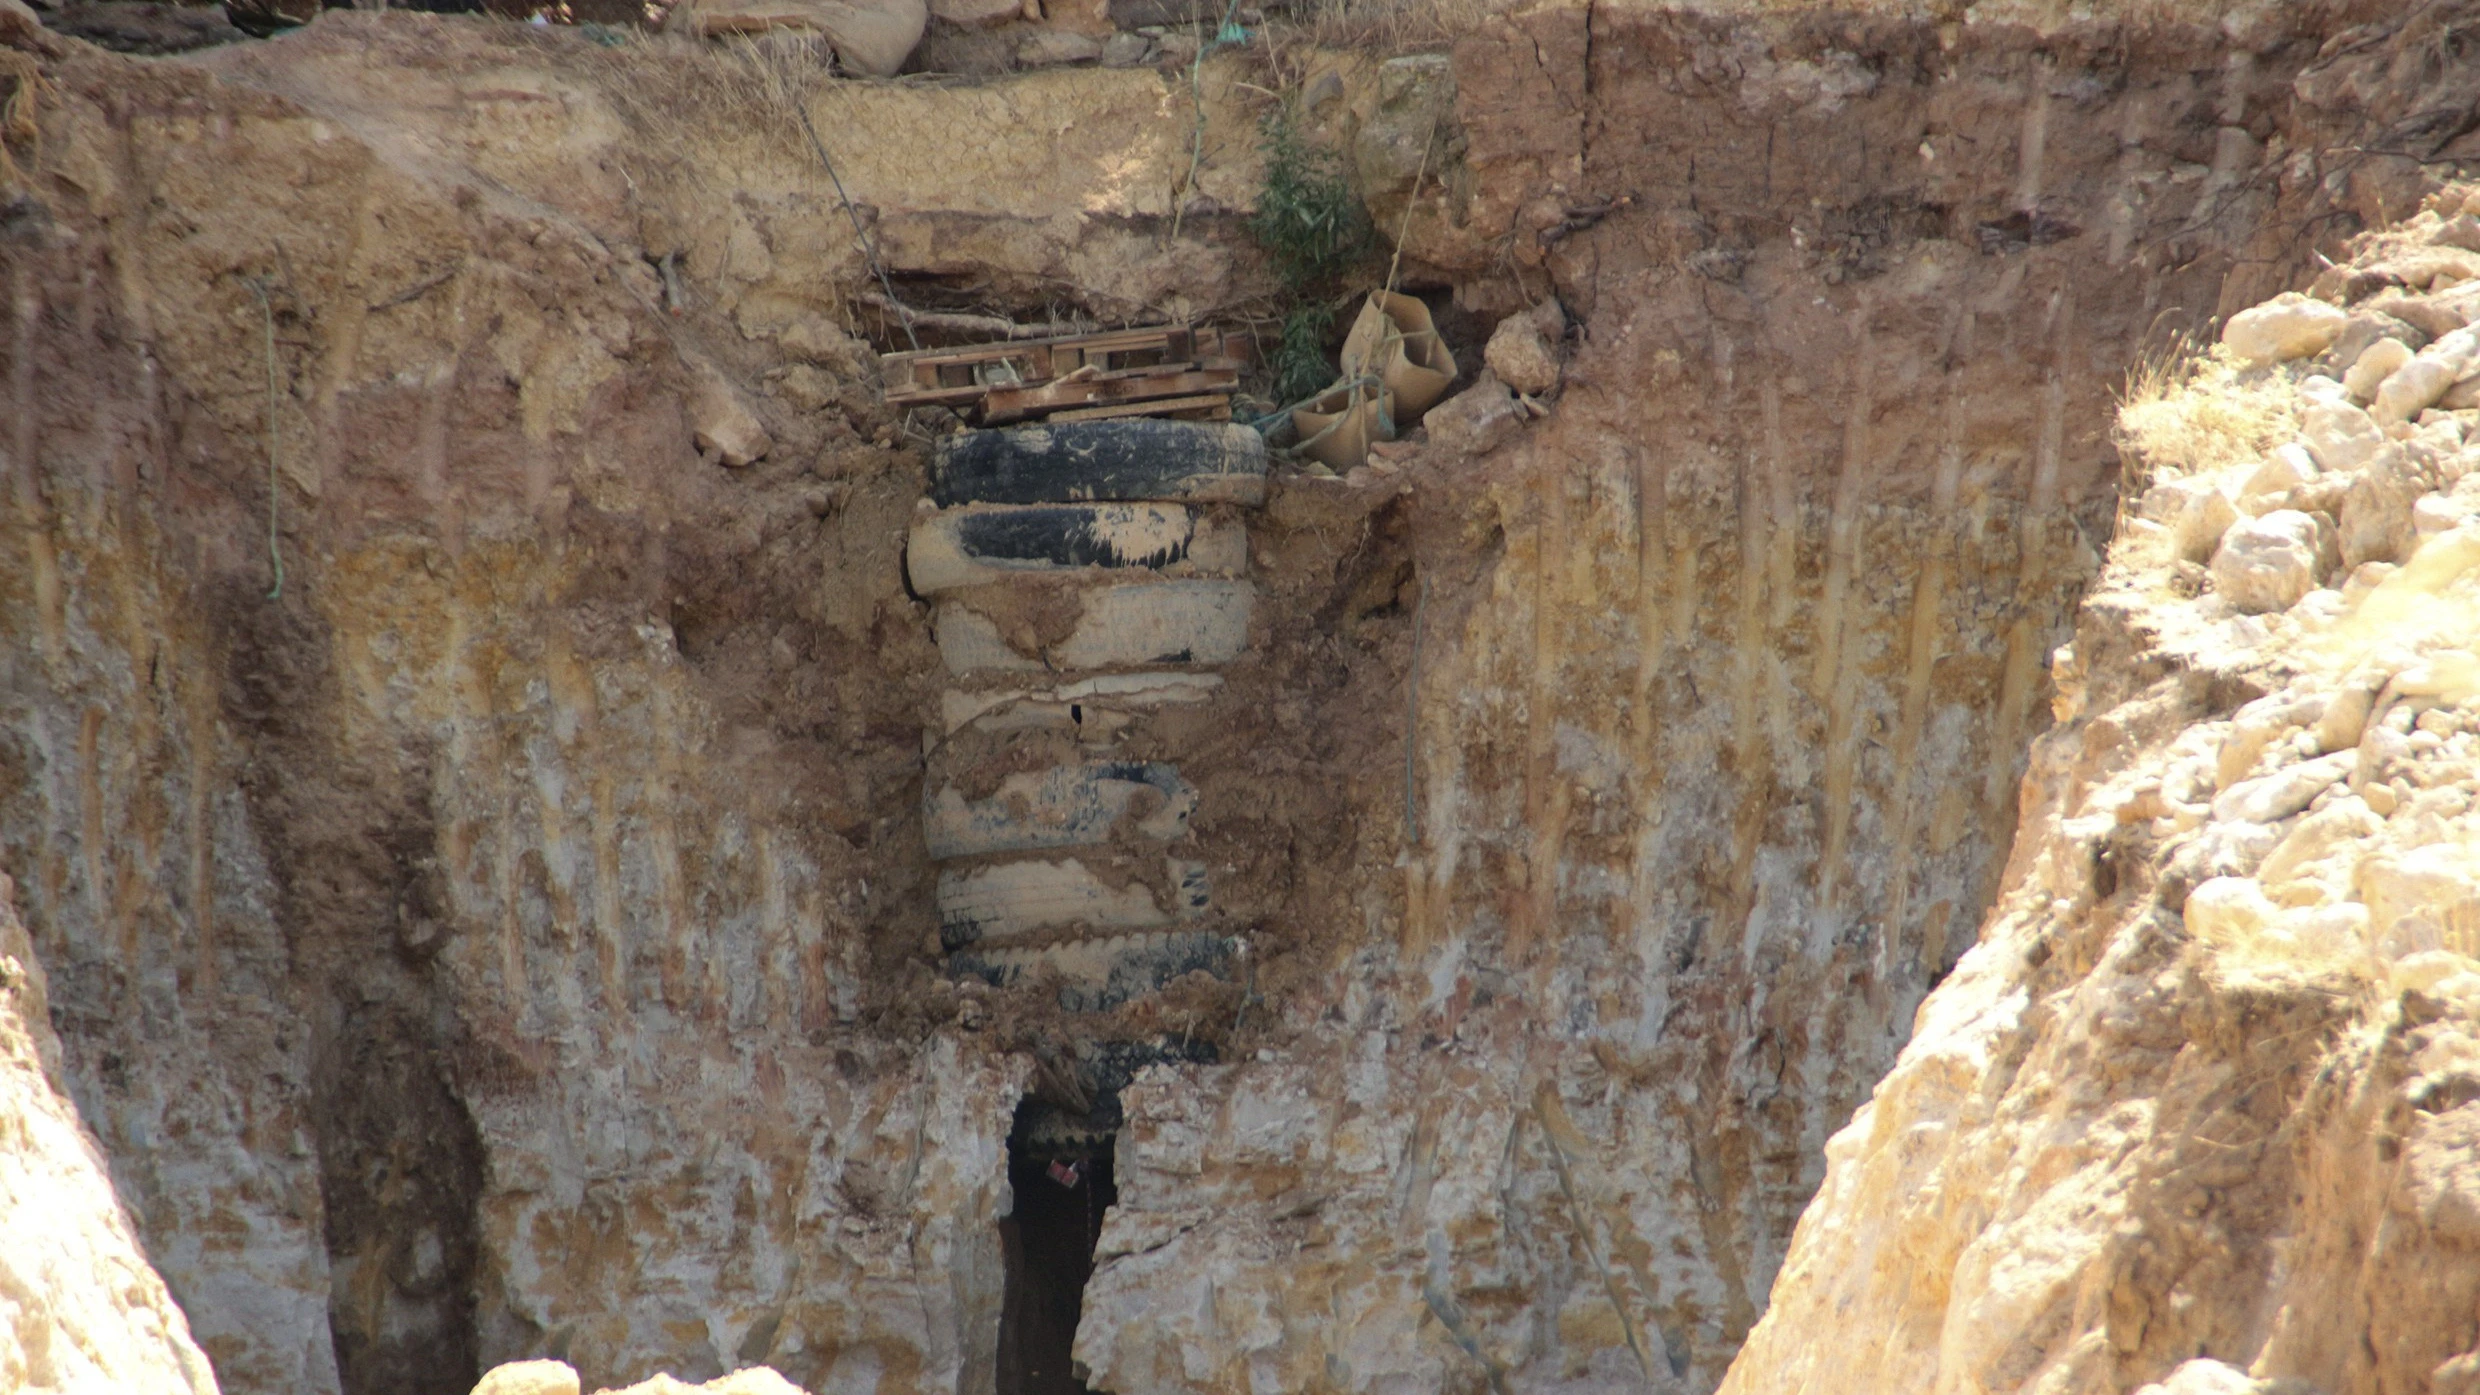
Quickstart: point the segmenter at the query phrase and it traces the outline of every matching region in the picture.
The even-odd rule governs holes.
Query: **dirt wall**
[[[430,17],[337,15],[283,41],[182,61],[51,57],[37,217],[9,245],[6,745],[0,855],[19,869],[73,1089],[149,1247],[229,1389],[458,1389],[477,1363],[551,1353],[600,1381],[766,1360],[806,1384],[979,1392],[994,1378],[1006,1120],[1043,1047],[1087,1031],[1026,994],[969,1009],[935,981],[917,778],[935,658],[898,554],[922,481],[916,445],[866,388],[860,256],[796,123],[712,56]],[[1497,23],[1418,71],[1350,62],[1339,135],[1434,128],[1450,162],[1411,199],[1410,276],[1468,325],[1554,295],[1578,325],[1549,417],[1483,458],[1431,446],[1342,481],[1287,479],[1252,527],[1262,631],[1187,763],[1228,924],[1253,944],[1251,1015],[1218,988],[1144,1019],[1221,1043],[1227,1059],[1137,1086],[1080,1351],[1112,1390],[1641,1380],[1710,1389],[1756,1317],[1833,1129],[1890,1064],[1918,1001],[1970,942],[2005,851],[2023,745],[2044,722],[2046,670],[2113,512],[2107,395],[2146,345],[2290,274],[2325,235],[2419,182],[2399,161],[2327,155],[2421,116],[2437,75],[2388,76],[2417,35],[2322,46],[2349,17],[2299,9],[2232,38],[2203,28],[2035,30],[1549,5]],[[1236,58],[1209,103],[1202,205],[1173,207],[1193,119],[1170,77],[1147,70],[824,88],[808,110],[908,295],[988,298],[1023,317],[1247,309],[1270,285],[1240,236],[1252,115]],[[761,418],[772,449],[741,471],[699,456],[694,408],[718,378]],[[1373,203],[1404,160],[1355,163]]]

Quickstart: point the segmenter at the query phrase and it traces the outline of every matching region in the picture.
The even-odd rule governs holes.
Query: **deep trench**
[[[2368,148],[2418,101],[2352,131],[2286,104],[2318,35],[2294,35],[2240,67],[2203,31],[1971,35],[1956,57],[1932,27],[1840,16],[1766,30],[1788,57],[1866,56],[1880,93],[1825,112],[1739,112],[1713,54],[1738,52],[1728,21],[1670,16],[1526,38],[1525,64],[1570,43],[1585,50],[1583,179],[1600,196],[1629,195],[1632,211],[1561,237],[1531,272],[1586,325],[1552,446],[1496,467],[1516,502],[1484,527],[1452,513],[1480,493],[1270,530],[1282,603],[1264,671],[1234,675],[1248,717],[1211,736],[1204,798],[1263,847],[1256,906],[1278,951],[1360,923],[1356,830],[1402,819],[1400,717],[1412,626],[1423,608],[1472,608],[1506,548],[1550,576],[1571,539],[1587,564],[1638,580],[1703,582],[1711,611],[1679,629],[1653,691],[1681,713],[1722,709],[1774,645],[1787,668],[1841,641],[1820,639],[1807,615],[1843,560],[1846,586],[1892,612],[1965,545],[1938,531],[1982,489],[1986,565],[1961,619],[1934,607],[1906,624],[1954,624],[1956,671],[1945,693],[1970,739],[1951,770],[1954,789],[1986,790],[1937,883],[1948,894],[1935,937],[1853,910],[1822,934],[1828,963],[1803,990],[1870,1006],[1818,1035],[1870,1040],[1830,1083],[1785,1104],[1813,1022],[1743,1006],[1790,953],[1753,929],[1768,914],[1755,869],[1767,848],[1829,839],[1839,798],[1892,786],[1862,760],[1781,777],[1774,763],[1830,736],[1880,761],[1928,721],[1892,679],[1840,713],[1783,697],[1783,751],[1717,736],[1662,798],[1695,849],[1640,881],[1687,907],[1658,944],[1675,994],[1665,1063],[1722,1101],[1689,1140],[1701,1224],[1756,1235],[1754,1300],[1814,1180],[1819,1125],[1843,1119],[1890,1057],[1910,1008],[1967,948],[2014,813],[2010,775],[2041,718],[2040,655],[2065,637],[2080,582],[2040,570],[2108,530],[2108,396],[2124,367],[2239,301],[2284,285],[2401,185],[2385,167],[2347,166],[2344,188],[2294,187],[2270,163],[2223,169],[2232,132]],[[485,1248],[486,1159],[561,1071],[512,1035],[504,1004],[470,999],[447,965],[489,918],[455,925],[450,862],[484,843],[477,809],[436,808],[425,788],[450,756],[418,722],[338,753],[334,733],[358,729],[330,677],[345,666],[303,598],[326,584],[314,548],[297,553],[295,589],[280,600],[257,571],[266,516],[254,440],[224,433],[198,403],[205,389],[158,386],[99,239],[3,251],[18,304],[8,374],[13,456],[42,463],[9,528],[5,855],[55,984],[54,1013],[81,1108],[102,1137],[141,1228],[165,1255],[215,1222],[157,1141],[152,1104],[220,1049],[280,1083],[316,1176],[313,1242],[333,1266],[321,1301],[347,1393],[456,1392],[491,1357],[570,1340],[518,1315]],[[870,779],[815,781],[798,808],[822,864],[876,890],[834,910],[859,962],[905,994],[928,926],[912,699],[878,656],[909,636],[885,614],[827,622],[808,579],[856,556],[809,542],[803,520],[838,517],[791,476],[663,498],[664,517],[581,506],[563,525],[578,574],[561,603],[592,614],[597,661],[628,663],[638,613],[669,616],[689,675],[716,687],[766,674],[771,645],[802,665],[798,702],[766,696],[714,700],[804,769],[868,765]],[[1073,1158],[1011,1143],[1001,1228],[1000,1395],[1086,1389],[1069,1356],[1096,1235],[1117,1194],[1112,1145]],[[690,1038],[719,1020],[828,1070],[874,1046],[829,1008],[809,999],[781,1019],[733,1020],[680,946],[595,966],[535,848],[504,870],[550,976],[589,980],[594,1003],[625,1002]],[[147,921],[174,928],[142,941],[111,885],[158,876],[158,866],[111,875],[99,836],[137,847],[152,824],[110,779],[171,765],[227,780],[242,818],[191,832],[272,905],[262,938],[183,939],[200,920],[185,888]],[[1518,828],[1555,809],[1570,846],[1603,853],[1625,842],[1596,791],[1546,793],[1558,751],[1500,712],[1442,728],[1475,751],[1475,804]],[[1520,929],[1620,912],[1512,876],[1526,849],[1450,890]],[[1546,138],[1540,88],[1478,81],[1475,160]],[[2102,224],[2148,141],[2166,171],[2219,181],[2217,202],[2130,213],[2132,231]],[[1824,305],[1827,289],[1889,286],[1933,243],[1964,269],[1932,306],[1886,293],[1883,324]],[[1595,512],[1619,496],[1599,475],[1570,517],[1551,467],[1635,450],[1627,506],[1672,532],[1611,527]],[[1943,454],[2019,461],[2068,430],[2083,492],[2042,500],[2027,473],[1940,473]],[[513,384],[484,381],[464,407],[477,460],[523,460]],[[217,1293],[261,1282],[205,1259],[168,1276],[228,1347],[248,1344]],[[56,554],[134,587],[73,589],[74,644],[43,630],[37,602]],[[235,749],[188,765],[174,738],[125,736],[118,714],[153,702]],[[1306,756],[1290,777],[1337,790],[1311,825],[1253,762],[1288,742]],[[1848,540],[1866,530],[1848,504],[1881,463],[1892,526],[1865,565]],[[1747,1312],[1681,1328],[1700,1381],[1716,1375]],[[1513,302],[1499,271],[1415,268],[1416,289]],[[435,519],[396,524],[427,550],[415,572],[456,573],[464,536]],[[2036,139],[2010,84],[2023,73],[2068,74]],[[1635,593],[1537,603],[1558,624],[1600,623],[1638,603]],[[652,1208],[623,1174],[578,1210],[594,1217]],[[2018,207],[2020,147],[2046,142],[2049,191]],[[238,990],[275,1005],[273,1028],[214,1021]],[[418,413],[393,398],[372,409],[365,434],[411,436]],[[323,514],[287,537],[332,551],[363,541]],[[617,410],[651,417],[673,409],[673,390],[637,382]],[[227,1389],[257,1395],[285,1387],[248,1360],[227,1366]],[[907,475],[868,526],[900,525],[918,492]],[[873,1005],[890,1041],[919,1028],[910,1006]],[[1896,920],[1907,891],[1867,887],[1864,911]],[[1476,660],[1445,682],[1522,689]],[[1494,965],[1464,1001],[1526,990]],[[1573,646],[1634,672],[1626,639]],[[474,766],[528,758],[523,741],[467,753]],[[1767,721],[1763,696],[1740,698],[1743,734]],[[388,476],[358,499],[419,497]],[[1850,363],[1873,353],[1887,375],[1874,389]],[[1702,476],[1683,461],[1695,448],[1717,463]]]

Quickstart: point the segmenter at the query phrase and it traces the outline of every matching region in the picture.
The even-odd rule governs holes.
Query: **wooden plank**
[[[1191,369],[1177,372],[1104,375],[1031,387],[991,391],[984,401],[984,424],[997,425],[1059,410],[1210,393],[1228,393],[1237,387],[1238,374],[1231,370]]]
[[[1054,412],[1046,420],[1061,422],[1121,418],[1137,416],[1177,416],[1192,420],[1230,420],[1230,399],[1226,394],[1214,393],[1184,397],[1153,400]]]

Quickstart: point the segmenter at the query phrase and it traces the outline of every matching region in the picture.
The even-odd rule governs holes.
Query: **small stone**
[[[1310,80],[1302,89],[1301,102],[1302,109],[1314,115],[1322,114],[1329,105],[1341,101],[1345,94],[1341,75],[1330,67]]]
[[[1536,317],[1529,313],[1508,316],[1496,327],[1484,351],[1484,361],[1499,380],[1516,392],[1538,395],[1557,387],[1560,373],[1559,362]]]
[[[2385,443],[2385,436],[2368,413],[2347,402],[2322,401],[2311,404],[2303,414],[2305,444],[2323,471],[2351,471],[2370,461]]]
[[[2359,758],[2356,750],[2348,750],[2296,764],[2257,779],[2244,781],[2215,797],[2211,811],[2216,821],[2270,826],[2307,808],[2326,789],[2345,778]]]
[[[2392,786],[2380,783],[2370,783],[2362,790],[2361,797],[2373,813],[2382,818],[2390,818],[2399,806],[2399,799]]]
[[[882,77],[894,76],[919,44],[930,14],[922,0],[687,0],[673,9],[664,21],[666,30],[710,38],[763,33],[777,29],[810,30],[825,34],[845,70]]]
[[[1422,421],[1429,440],[1435,447],[1473,457],[1484,455],[1513,438],[1526,419],[1506,387],[1486,368],[1469,389],[1431,408]]]
[[[2410,420],[2439,401],[2461,375],[2463,365],[2458,362],[2436,358],[2424,354],[2408,361],[2386,378],[2376,390],[2370,413],[2371,420],[2381,427]]]
[[[2314,588],[2319,550],[2318,525],[2313,516],[2293,510],[2280,510],[2230,526],[2212,557],[2211,572],[2216,589],[2237,609],[2250,614],[2287,610]]]
[[[804,314],[776,333],[777,343],[788,352],[822,366],[848,379],[861,379],[874,376],[875,356],[866,344],[823,316]]]
[[[761,421],[717,370],[701,365],[690,403],[691,425],[695,442],[701,451],[713,450],[723,465],[737,468],[766,457],[773,445]]]
[[[2340,590],[2346,605],[2355,606],[2388,577],[2399,569],[2394,563],[2370,562],[2354,568]]]
[[[2480,252],[2480,219],[2467,211],[2445,223],[2432,237],[2432,242],[2437,245],[2457,248],[2467,251]]]
[[[1099,56],[1100,65],[1107,68],[1128,68],[1144,65],[1153,50],[1153,42],[1144,35],[1133,32],[1117,32],[1104,41]]]
[[[2412,510],[2413,536],[2422,541],[2460,526],[2471,517],[2462,503],[2447,496],[2431,494],[2423,496],[2414,503]]]
[[[1090,36],[1062,30],[1041,30],[1027,37],[1017,48],[1016,61],[1022,67],[1045,67],[1093,61],[1102,57],[1103,43]]]
[[[564,1361],[539,1359],[504,1363],[486,1372],[472,1391],[472,1395],[579,1395],[581,1383],[578,1373]]]
[[[2368,346],[2346,370],[2342,380],[2346,390],[2353,399],[2362,403],[2372,400],[2381,384],[2393,373],[2412,360],[2414,352],[2410,346],[2395,338],[2383,338]]]
[[[2202,563],[2213,556],[2227,530],[2237,521],[2238,513],[2231,500],[2221,489],[2199,481],[2181,481],[2185,484],[2204,486],[2185,490],[2178,509],[2169,520],[2181,559]]]
[[[2260,365],[2291,360],[2321,353],[2337,339],[2348,316],[2339,307],[2292,292],[2232,316],[2222,332],[2222,342],[2242,357]]]
[[[2327,355],[2339,370],[2353,365],[2368,348],[2381,339],[2393,338],[2415,352],[2428,344],[2434,336],[2389,314],[2373,311],[2364,306],[2351,314],[2343,330]]]
[[[2287,443],[2270,452],[2264,462],[2250,474],[2241,489],[2241,498],[2265,495],[2282,495],[2316,477],[2319,472],[2313,455],[2304,447],[2296,443]]]
[[[965,28],[987,28],[1012,21],[1022,13],[1022,0],[930,0],[929,11],[934,18]]]
[[[2222,876],[2206,880],[2190,892],[2183,908],[2183,922],[2190,935],[2208,944],[2225,947],[2252,939],[2278,912],[2253,878]]]

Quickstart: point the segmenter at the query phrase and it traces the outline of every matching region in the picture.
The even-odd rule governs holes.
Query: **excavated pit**
[[[949,980],[920,809],[942,662],[901,562],[925,467],[843,319],[868,277],[807,151],[725,91],[717,57],[443,18],[338,13],[281,41],[145,63],[82,49],[46,55],[45,146],[5,266],[9,505],[0,551],[0,849],[46,969],[69,1082],[140,1233],[230,1392],[463,1390],[491,1362],[557,1354],[594,1384],[768,1362],[811,1389],[1063,1391],[1149,1391],[1624,1383],[1711,1390],[1754,1321],[1837,1128],[1891,1063],[1922,997],[1969,945],[2001,875],[2027,743],[2046,725],[2046,669],[2113,523],[2112,393],[2142,357],[2299,278],[2319,247],[2418,198],[2423,145],[2459,79],[2398,16],[2292,5],[2231,22],[2032,28],[1835,12],[1739,17],[1548,4],[1489,21],[1442,62],[1291,53],[1280,76],[1341,81],[1323,122],[1383,226],[1411,207],[1407,281],[1446,309],[1469,377],[1483,326],[1553,296],[1574,324],[1545,420],[1429,441],[1342,481],[1283,471],[1248,525],[1257,619],[1212,703],[1164,709],[1120,757],[1178,759],[1229,957],[1100,1013],[1068,1013],[1045,984]],[[1063,301],[1101,320],[1262,310],[1273,283],[1230,212],[1250,199],[1253,59],[1227,55],[1206,87],[1208,210],[1170,239],[1172,173],[1187,163],[1186,74],[1048,72],[977,85],[816,83],[807,100],[900,286],[938,277],[1030,322]],[[1136,1076],[1099,1187],[1112,1219],[1074,1244],[1010,1122],[1097,1041],[1179,1040],[1186,1061]],[[720,382],[763,419],[770,450],[743,470],[701,453],[692,419]],[[1425,180],[1396,156],[1436,119],[1450,167]]]

